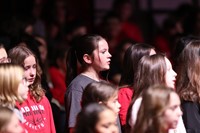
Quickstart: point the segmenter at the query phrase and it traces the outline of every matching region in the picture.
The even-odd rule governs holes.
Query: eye
[[[180,106],[176,105],[169,108],[173,111],[175,110]]]
[[[36,64],[35,65],[34,63],[33,68],[36,68]]]
[[[24,66],[24,70],[28,70],[29,68],[29,66]]]
[[[109,128],[111,124],[112,123],[109,123],[102,125],[104,128]]]
[[[100,52],[103,54],[107,52],[105,51]]]

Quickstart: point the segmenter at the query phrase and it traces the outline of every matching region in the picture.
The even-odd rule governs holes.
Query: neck
[[[100,81],[99,73],[97,72],[93,69],[88,69],[84,71],[81,73],[81,74],[86,76],[97,81]]]

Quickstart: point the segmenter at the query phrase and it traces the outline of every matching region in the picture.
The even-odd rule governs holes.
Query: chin
[[[110,67],[106,67],[102,68],[102,71],[105,71],[110,69]]]
[[[29,85],[28,86],[32,85],[34,82],[29,82]]]

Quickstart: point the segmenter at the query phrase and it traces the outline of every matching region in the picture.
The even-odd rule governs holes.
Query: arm
[[[126,124],[126,117],[128,108],[132,98],[133,92],[131,89],[127,88],[122,88],[124,89],[120,89],[118,95],[118,100],[121,105],[121,107],[119,113],[120,121],[122,125],[122,126]]]
[[[75,126],[76,120],[76,118],[81,109],[81,105],[80,103],[82,95],[82,92],[74,90],[70,90],[72,91],[67,91],[65,95],[65,106],[67,118],[66,119],[67,124],[66,126],[71,129],[72,128],[76,127]]]

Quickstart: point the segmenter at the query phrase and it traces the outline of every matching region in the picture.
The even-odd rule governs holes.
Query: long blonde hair
[[[16,65],[12,64],[7,64],[7,63],[5,64],[0,64],[0,105],[4,106],[13,107],[15,106],[15,102],[18,101],[20,104],[23,100],[23,99],[18,93],[18,87],[20,83],[22,80],[24,73],[24,71],[21,66]]]
[[[14,113],[10,108],[6,107],[4,107],[0,106],[0,132],[3,133],[4,133],[6,129],[6,125],[10,122],[11,118]]]

